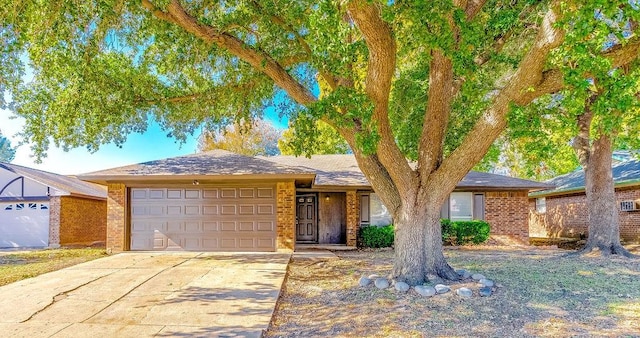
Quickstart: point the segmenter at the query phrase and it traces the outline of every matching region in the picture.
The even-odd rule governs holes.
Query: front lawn
[[[83,249],[54,249],[40,250],[28,252],[4,253],[0,255],[0,286],[56,270],[106,256],[105,249],[85,248]]]
[[[565,257],[566,251],[556,249],[468,247],[446,249],[445,254],[452,266],[484,274],[497,283],[493,295],[485,298],[478,295],[476,283],[456,284],[451,282],[451,292],[429,298],[418,295],[412,288],[407,294],[392,289],[380,290],[373,286],[359,287],[359,277],[375,274],[386,277],[392,270],[393,250],[380,250],[337,253],[339,260],[311,263],[307,261],[295,261],[290,264],[288,277],[267,336],[352,336],[437,337],[441,336],[516,337],[621,336],[640,337],[640,259],[588,257]],[[472,298],[464,299],[456,295],[455,290],[464,285],[475,290]]]

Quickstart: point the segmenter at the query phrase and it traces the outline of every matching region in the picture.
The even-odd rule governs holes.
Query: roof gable
[[[75,177],[56,174],[36,169],[9,163],[0,162],[0,168],[9,171],[17,176],[21,176],[47,187],[53,188],[50,194],[63,196],[70,195],[81,196],[95,198],[106,199],[107,195],[106,188],[96,184],[83,181]]]

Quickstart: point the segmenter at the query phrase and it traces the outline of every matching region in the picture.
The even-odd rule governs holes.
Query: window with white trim
[[[470,192],[452,192],[450,195],[449,204],[450,216],[450,220],[455,221],[465,221],[473,219],[473,194]]]
[[[546,211],[546,198],[544,197],[540,197],[542,198],[536,198],[536,211],[539,213],[545,213]]]

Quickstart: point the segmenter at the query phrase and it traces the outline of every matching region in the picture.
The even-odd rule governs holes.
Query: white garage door
[[[49,234],[49,202],[0,202],[0,247],[4,248],[17,247],[44,247],[48,246]]]
[[[276,235],[276,202],[274,185],[258,185],[247,187],[165,188],[131,188],[131,250],[183,250],[206,251],[275,251]]]

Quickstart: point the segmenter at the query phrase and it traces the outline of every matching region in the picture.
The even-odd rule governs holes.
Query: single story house
[[[556,186],[556,188],[530,192],[530,237],[579,237],[588,235],[588,212],[586,201],[584,174],[582,169],[557,177],[547,182]],[[640,160],[629,160],[613,164],[612,170],[619,213],[621,238],[626,241],[640,242]]]
[[[52,247],[82,245],[90,245],[96,242],[104,242],[106,235],[106,207],[107,192],[105,187],[80,180],[74,177],[60,175],[13,164],[0,162],[0,248],[25,247]]]
[[[297,244],[337,244],[355,246],[359,226],[391,224],[391,217],[360,170],[353,155],[317,155],[310,158],[289,156],[255,157],[244,156],[221,150],[207,152],[148,162],[80,175],[81,179],[108,186],[107,251],[114,252],[129,250],[199,250],[222,251],[274,251],[280,249],[294,250]],[[528,241],[528,192],[532,189],[549,188],[546,184],[486,173],[471,172],[460,183],[443,208],[442,215],[455,220],[486,219],[492,226],[492,234],[511,235]]]

